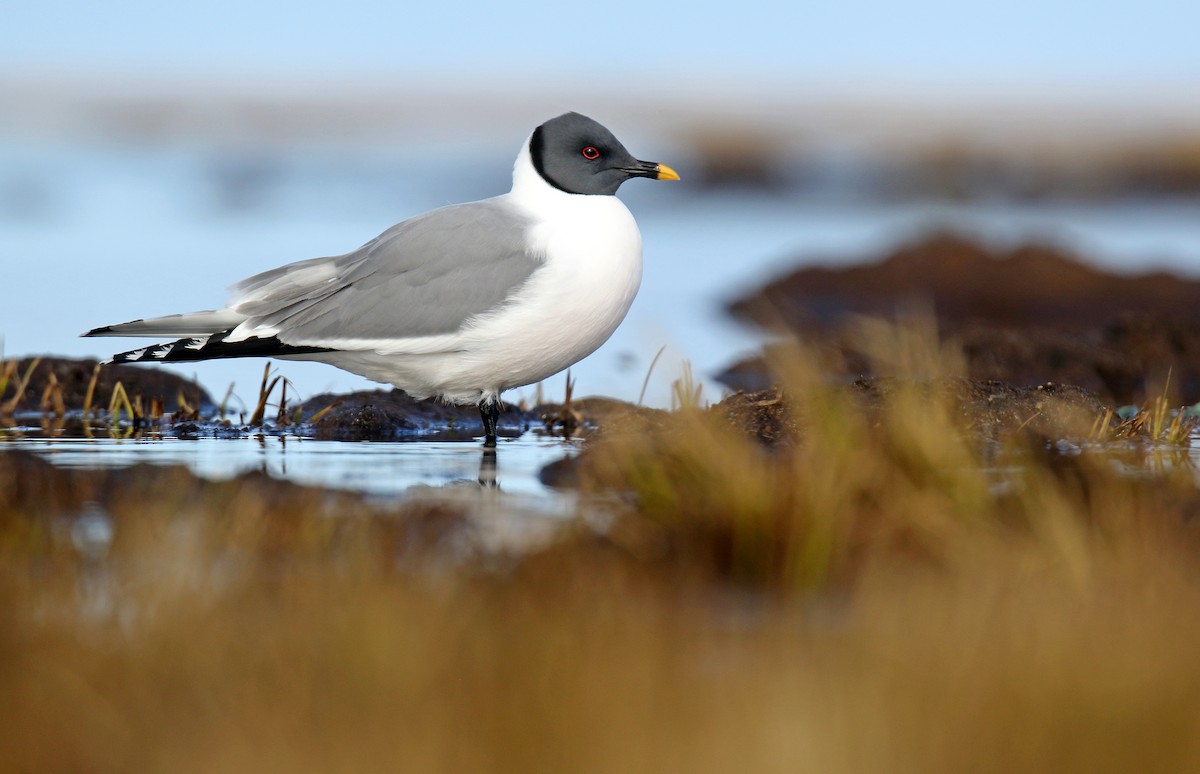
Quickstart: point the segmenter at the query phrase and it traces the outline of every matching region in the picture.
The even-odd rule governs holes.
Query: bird
[[[250,357],[319,361],[400,389],[417,399],[436,397],[453,404],[478,406],[484,429],[483,447],[494,450],[503,391],[539,382],[588,356],[609,338],[627,314],[641,282],[643,240],[631,212],[614,194],[628,179],[680,180],[667,164],[637,160],[605,126],[581,114],[568,111],[537,126],[520,149],[513,168],[511,191],[491,198],[446,206],[403,220],[350,253],[295,262],[259,273],[233,285],[225,308],[144,319],[91,329],[82,336],[170,337],[174,340],[115,354],[106,363],[171,362]]]

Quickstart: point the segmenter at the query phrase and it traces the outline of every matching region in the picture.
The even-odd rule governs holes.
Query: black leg
[[[498,400],[483,400],[478,405],[485,433],[484,444],[484,448],[495,448],[497,444],[496,429],[500,411],[500,404]]]

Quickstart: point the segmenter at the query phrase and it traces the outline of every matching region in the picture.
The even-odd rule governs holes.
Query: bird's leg
[[[496,428],[499,417],[500,409],[500,404],[498,399],[488,399],[484,398],[478,405],[485,433],[484,448],[494,448],[497,444]]]

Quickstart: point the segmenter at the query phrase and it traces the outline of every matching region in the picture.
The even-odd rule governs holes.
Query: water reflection
[[[227,479],[252,470],[301,484],[361,492],[386,499],[404,495],[415,487],[434,488],[463,485],[552,500],[565,497],[542,484],[538,476],[544,466],[578,452],[578,443],[528,433],[516,439],[504,439],[497,450],[484,450],[475,442],[353,442],[321,441],[298,436],[258,434],[239,438],[175,438],[152,433],[130,433],[128,428],[114,428],[107,437],[66,437],[59,428],[43,434],[37,426],[16,428],[0,442],[0,449],[25,449],[61,466],[89,468],[118,467],[140,464],[183,465],[204,478]]]
[[[69,540],[82,561],[77,581],[77,591],[82,615],[88,620],[101,620],[111,614],[114,606],[112,575],[111,569],[105,561],[114,538],[113,520],[108,512],[98,503],[90,502],[85,504],[69,523]]]
[[[498,487],[499,483],[497,479],[497,453],[495,448],[485,448],[481,452],[478,480],[479,486],[488,487]]]

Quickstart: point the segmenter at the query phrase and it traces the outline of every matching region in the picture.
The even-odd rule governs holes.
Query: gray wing
[[[250,326],[277,329],[280,340],[292,344],[351,338],[378,339],[418,337],[450,333],[459,330],[467,319],[498,307],[542,265],[540,258],[527,252],[525,234],[530,221],[506,201],[498,198],[437,209],[397,224],[357,250],[341,256],[302,261],[259,274],[234,285],[231,309],[246,316]]]

